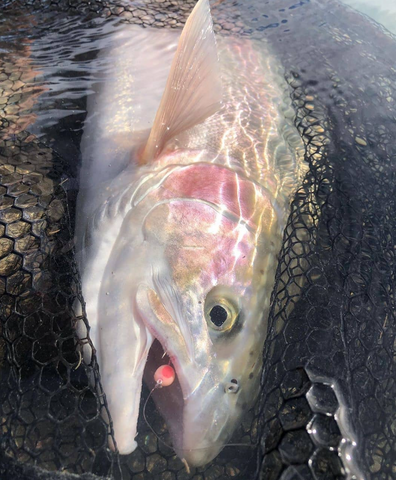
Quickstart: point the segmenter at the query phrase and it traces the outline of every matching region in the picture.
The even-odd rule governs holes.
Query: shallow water
[[[70,11],[60,5],[57,12],[43,7],[29,10],[12,4],[0,18],[1,160],[0,276],[2,377],[1,410],[4,452],[21,462],[49,469],[130,478],[255,478],[256,467],[264,478],[341,478],[349,474],[361,478],[393,478],[392,451],[396,446],[394,360],[395,307],[394,302],[394,184],[396,96],[395,40],[336,2],[276,2],[257,4],[224,2],[213,8],[216,30],[228,35],[250,35],[267,38],[285,71],[298,127],[305,143],[310,172],[294,202],[279,266],[269,339],[266,347],[262,397],[255,411],[247,415],[233,441],[253,444],[261,438],[260,449],[229,447],[210,465],[188,474],[169,448],[160,442],[141,417],[137,451],[129,457],[116,457],[107,450],[107,426],[97,413],[104,408],[102,397],[97,397],[89,387],[88,376],[98,383],[97,367],[80,365],[72,330],[75,297],[80,295],[72,242],[81,143],[88,102],[94,83],[100,81],[108,68],[99,55],[125,21],[180,28],[189,11],[188,5],[160,3],[134,7],[135,16],[125,8],[125,3],[114,6],[74,4]],[[164,424],[149,401],[149,421],[169,444]],[[300,276],[306,278],[303,287],[295,288]]]

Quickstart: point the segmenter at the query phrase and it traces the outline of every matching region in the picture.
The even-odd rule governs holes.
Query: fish
[[[325,470],[336,476],[359,475],[352,467],[355,462],[364,476],[392,474],[394,467],[390,453],[395,440],[394,423],[394,314],[393,283],[394,218],[395,98],[395,38],[359,14],[333,0],[290,3],[282,0],[268,4],[248,2],[235,8],[236,2],[219,2],[213,11],[216,33],[266,38],[290,85],[295,124],[305,142],[310,169],[294,199],[282,247],[270,316],[258,407],[243,419],[243,428],[257,449],[228,448],[206,469],[199,469],[198,477],[242,478],[303,476],[320,478]],[[85,133],[100,115],[95,115],[95,100],[98,109],[112,103],[120,114],[132,107],[117,99],[118,89],[104,89],[106,105],[100,105],[100,96],[91,96],[91,83],[82,97],[67,97],[76,72],[99,71],[96,58],[106,34],[119,19],[149,26],[160,9],[167,29],[185,22],[186,3],[180,8],[166,3],[134,4],[115,2],[111,10],[102,2],[61,2],[51,6],[60,12],[49,12],[45,3],[32,5],[23,0],[2,15],[2,46],[32,44],[30,55],[40,71],[45,65],[45,85],[62,83],[66,88],[49,102],[44,95],[34,109],[45,129],[39,142],[32,135],[38,128],[30,124],[0,145],[2,208],[11,198],[34,234],[16,238],[11,258],[12,275],[0,278],[2,328],[1,334],[1,390],[3,399],[15,399],[11,409],[9,401],[1,402],[4,448],[0,463],[6,477],[17,471],[32,479],[41,474],[31,467],[62,470],[62,477],[88,470],[104,476],[112,475],[120,460],[106,449],[107,425],[98,416],[103,407],[101,391],[96,394],[93,385],[99,382],[95,365],[82,364],[68,324],[73,320],[72,296],[80,296],[75,270],[65,266],[62,239],[73,228],[75,205],[69,188],[64,209],[72,215],[60,223],[51,214],[48,193],[58,201],[64,197],[52,187],[54,168],[71,179],[61,185],[69,187],[78,158],[69,152],[68,145],[80,146],[81,125],[71,113],[78,112],[85,119],[85,98],[91,113],[86,123]],[[137,451],[130,457],[121,459],[124,477],[174,476],[181,467],[157,441],[140,420]],[[112,53],[118,55],[119,71],[131,60],[128,49],[135,55],[157,39],[152,29],[146,29],[147,36],[130,30],[108,57],[97,56],[111,63]],[[156,64],[167,63],[166,50],[161,48],[157,58],[138,59],[145,70],[156,73],[145,80],[149,91],[165,72]],[[16,77],[14,68],[18,55],[5,56],[1,78],[1,88]],[[10,89],[1,126],[13,125],[15,108],[20,104]],[[2,247],[10,245],[8,230],[25,224],[10,216],[0,230]],[[172,387],[153,391],[168,398],[166,405],[157,398],[158,409],[179,400]],[[291,292],[299,275],[308,280],[297,302]],[[149,106],[153,98],[140,88],[132,103]],[[67,124],[56,119],[60,103],[68,111]],[[162,353],[157,340],[149,351],[162,363]],[[115,132],[95,151],[98,156],[115,137]],[[26,195],[26,184],[37,198],[37,208]],[[127,85],[128,101],[134,92],[125,78],[117,86]],[[85,382],[87,373],[93,373],[91,392]],[[110,114],[106,129],[114,128],[116,118]],[[144,379],[150,381],[150,363],[146,364]],[[129,135],[117,137],[119,150]],[[81,72],[78,77],[84,84],[90,79]],[[9,165],[17,169],[16,176],[9,176]],[[32,271],[33,282],[25,281],[27,271]],[[248,464],[255,473],[249,476],[243,466]],[[308,229],[310,233],[302,242],[300,233]],[[139,118],[149,110],[145,108],[139,112]],[[30,64],[28,57],[19,67]],[[289,258],[298,249],[297,259]]]
[[[111,51],[117,78],[95,99],[96,127],[91,126],[83,141],[82,183],[77,211],[76,242],[88,322],[112,421],[117,449],[122,454],[128,454],[136,448],[137,423],[143,375],[146,367],[154,372],[149,356],[150,348],[160,348],[176,370],[179,393],[172,395],[163,387],[157,404],[164,412],[175,451],[189,466],[205,465],[216,456],[228,442],[244,412],[253,406],[258,393],[267,320],[279,252],[291,198],[304,173],[302,157],[298,155],[298,133],[276,107],[285,95],[268,63],[270,57],[263,44],[249,40],[215,38],[208,0],[200,0],[192,12],[178,41],[173,32],[135,30],[134,42],[145,47],[133,54],[124,43],[131,29],[116,39],[123,54]],[[160,63],[159,51],[167,58],[174,54],[168,75],[156,72],[154,65]],[[126,54],[135,58],[130,67],[123,65]],[[115,105],[109,99],[107,88],[116,92]],[[80,338],[87,336],[85,324],[81,323]],[[86,361],[91,361],[90,352],[85,352]],[[117,174],[109,179],[110,171]]]

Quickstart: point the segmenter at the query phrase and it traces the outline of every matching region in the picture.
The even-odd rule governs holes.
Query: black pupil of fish
[[[212,322],[215,326],[220,327],[224,324],[227,319],[228,314],[225,308],[219,305],[215,305],[211,310],[209,315]]]

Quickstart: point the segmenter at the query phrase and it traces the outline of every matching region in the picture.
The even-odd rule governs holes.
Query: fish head
[[[231,159],[232,150],[222,153],[201,131],[199,144],[186,142],[193,131],[224,107],[216,43],[208,0],[199,0],[184,26],[156,114],[153,101],[147,103],[149,110],[142,118],[134,105],[133,125],[144,126],[154,112],[155,117],[146,142],[146,133],[127,132],[133,148],[117,144],[117,176],[104,188],[98,189],[93,181],[90,215],[82,214],[91,244],[81,264],[83,291],[103,385],[114,429],[114,437],[120,454],[129,454],[135,447],[142,376],[153,386],[155,368],[166,362],[161,353],[166,352],[176,371],[176,381],[170,386],[152,391],[168,425],[176,453],[192,465],[202,465],[213,459],[229,440],[244,412],[252,406],[257,396],[270,295],[272,291],[282,229],[273,194],[249,177],[249,158]],[[137,86],[142,84],[150,95],[151,66],[147,74],[140,75],[135,67],[130,86],[136,100],[143,93]],[[105,147],[99,170],[102,178],[113,163],[108,157],[107,127],[100,147]],[[227,128],[222,141],[237,135],[225,114],[224,122],[217,122],[219,129]],[[156,363],[149,360],[159,343],[162,347]],[[123,105],[118,105],[110,122],[115,121]],[[248,143],[256,144],[251,136]]]
[[[152,244],[150,251],[159,251],[158,245],[162,246],[162,260],[156,258],[150,269],[150,279],[139,289],[137,303],[142,319],[160,343],[174,365],[181,390],[182,399],[177,408],[182,410],[182,415],[166,419],[170,428],[176,453],[192,465],[204,465],[214,458],[229,440],[244,412],[252,406],[258,393],[268,309],[274,280],[280,241],[280,228],[273,202],[265,189],[246,178],[222,166],[204,163],[179,167],[161,184],[160,195],[156,205],[145,218],[144,232],[146,241]],[[166,402],[166,388],[161,393],[161,402]]]

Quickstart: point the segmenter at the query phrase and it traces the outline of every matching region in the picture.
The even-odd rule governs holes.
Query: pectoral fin
[[[219,74],[217,51],[209,2],[208,0],[199,0],[193,11],[188,19],[181,35],[164,92],[155,119],[149,138],[142,156],[141,162],[146,163],[156,158],[160,154],[167,142],[178,134],[205,120],[209,116],[215,113],[220,108],[222,93],[221,82]]]

